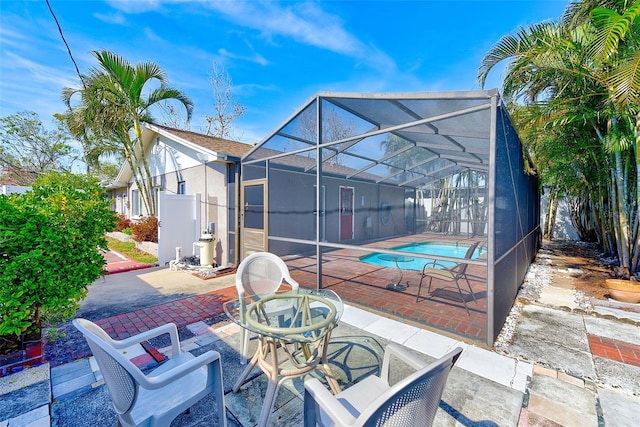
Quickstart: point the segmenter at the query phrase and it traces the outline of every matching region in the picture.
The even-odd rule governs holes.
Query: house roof
[[[142,144],[145,151],[153,144],[154,139],[153,134],[159,134],[176,142],[190,148],[200,152],[208,157],[220,161],[234,161],[239,162],[241,157],[250,151],[253,147],[253,145],[183,130],[155,124],[143,123],[143,129]],[[110,184],[105,187],[111,189],[126,187],[132,176],[132,172],[128,164],[124,162],[115,180]],[[138,145],[137,149],[141,149]]]
[[[253,146],[253,145],[197,133],[154,124],[147,126],[152,129],[153,127],[162,129],[171,134],[177,137],[196,144],[207,149],[221,154],[225,154],[240,158],[250,150]]]

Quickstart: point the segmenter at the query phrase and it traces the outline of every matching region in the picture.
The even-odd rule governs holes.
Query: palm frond
[[[609,78],[609,83],[613,90],[617,101],[622,107],[637,106],[640,102],[640,51],[636,51],[619,66]]]

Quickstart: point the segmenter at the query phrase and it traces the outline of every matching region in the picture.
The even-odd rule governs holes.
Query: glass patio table
[[[405,290],[408,286],[408,284],[402,284],[403,276],[403,271],[399,264],[405,262],[414,262],[415,258],[407,256],[399,255],[383,254],[378,257],[379,259],[384,261],[395,262],[396,267],[399,273],[399,277],[397,281],[388,284],[386,288],[390,290],[401,292]]]
[[[237,324],[258,335],[258,347],[250,362],[233,387],[234,392],[238,391],[254,367],[258,365],[268,378],[268,385],[258,425],[267,426],[279,387],[285,380],[305,375],[321,365],[326,379],[334,393],[340,392],[340,388],[329,366],[327,359],[327,349],[332,330],[336,327],[343,311],[343,305],[340,298],[335,292],[328,290],[320,290],[298,289],[293,291],[271,295],[249,304],[243,301],[235,300],[224,303],[223,308],[228,317]]]

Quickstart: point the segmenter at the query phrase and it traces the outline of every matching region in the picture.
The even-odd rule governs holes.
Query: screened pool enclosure
[[[491,345],[500,331],[527,270],[536,253],[539,237],[539,202],[536,178],[524,173],[520,141],[497,91],[374,94],[320,93],[312,98],[242,159],[241,170],[240,257],[265,249],[282,257],[301,286],[333,289],[346,301]]]

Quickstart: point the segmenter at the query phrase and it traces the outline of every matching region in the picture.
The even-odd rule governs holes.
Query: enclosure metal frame
[[[315,198],[317,209],[321,207],[321,189],[323,185],[323,168],[322,149],[371,136],[422,124],[428,124],[444,117],[452,117],[486,109],[490,109],[489,139],[489,157],[488,164],[482,163],[470,166],[486,168],[488,184],[487,249],[487,345],[492,345],[506,319],[505,313],[510,309],[528,267],[533,260],[539,244],[539,206],[532,206],[533,212],[525,225],[529,228],[510,248],[501,254],[496,253],[496,198],[500,196],[496,191],[498,169],[496,153],[497,147],[498,120],[503,119],[502,126],[508,131],[513,131],[516,140],[511,139],[504,141],[505,146],[512,144],[512,149],[522,147],[497,90],[484,91],[403,93],[375,94],[322,92],[312,97],[272,132],[243,157],[241,170],[264,161],[267,175],[270,168],[270,161],[308,151],[308,149],[296,149],[259,158],[251,157],[289,124],[304,110],[315,102],[316,106],[315,187]],[[421,119],[417,118],[414,122],[380,129],[335,141],[321,143],[323,134],[322,99],[343,99],[372,100],[388,100],[392,102],[407,100],[447,100],[486,99],[486,103],[464,110],[442,114]],[[315,218],[316,234],[315,241],[302,240],[272,236],[267,236],[268,242],[277,241],[314,245],[317,259],[316,287],[320,289],[322,281],[322,248],[347,249],[354,249],[354,245],[320,241],[321,215],[317,214]],[[499,278],[495,268],[497,255],[503,261],[515,258],[517,264],[513,272],[508,272]],[[529,186],[528,193],[535,187],[536,194],[526,196],[538,200],[536,177],[524,177],[519,184]],[[495,284],[498,279],[509,282],[505,288],[497,289]],[[508,294],[508,298],[496,301],[497,292]],[[523,228],[522,212],[518,211],[517,223]],[[397,251],[380,249],[381,253],[397,254]],[[484,262],[471,260],[470,264],[485,265]],[[465,160],[459,162],[459,167],[465,167]],[[524,174],[523,170],[518,170],[518,174]],[[467,147],[460,147],[464,153]],[[516,183],[512,182],[515,193]],[[522,195],[515,194],[516,199]],[[241,175],[242,183],[245,178]]]

